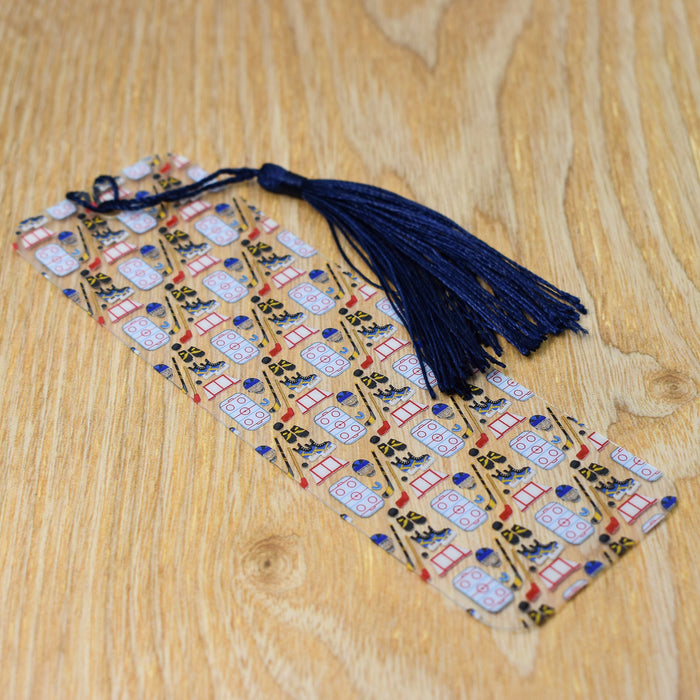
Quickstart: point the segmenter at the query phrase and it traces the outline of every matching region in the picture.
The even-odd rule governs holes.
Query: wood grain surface
[[[698,236],[700,212],[700,4],[691,0],[547,1],[355,0],[186,1],[6,0],[0,6],[0,206],[5,234],[0,269],[0,368],[3,376],[0,433],[0,695],[4,697],[473,698],[690,698],[698,695],[700,468]],[[152,372],[9,251],[16,224],[103,171],[112,172],[144,155],[171,149],[211,167],[278,162],[306,175],[355,179],[394,189],[447,213],[496,247],[585,300],[589,335],[554,338],[530,359],[507,351],[508,373],[662,469],[676,483],[681,506],[648,540],[537,633],[496,633],[468,618],[298,488]],[[335,258],[324,224],[305,205],[261,192],[255,197],[264,209]]]

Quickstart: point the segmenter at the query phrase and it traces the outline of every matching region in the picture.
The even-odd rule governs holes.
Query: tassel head
[[[257,176],[258,184],[264,189],[275,194],[282,194],[300,199],[304,199],[302,191],[307,179],[272,163],[265,163],[259,170]]]

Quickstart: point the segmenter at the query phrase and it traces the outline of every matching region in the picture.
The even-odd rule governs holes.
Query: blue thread
[[[270,163],[257,170],[248,168],[220,170],[192,184],[131,200],[120,199],[116,180],[108,175],[95,179],[92,198],[97,202],[101,184],[110,185],[115,199],[94,205],[86,192],[69,192],[66,198],[92,211],[103,213],[116,210],[135,210],[192,197],[208,190],[256,178],[262,187],[271,192],[295,197],[310,203],[326,220],[344,261],[364,280],[382,289],[410,334],[428,386],[426,364],[432,368],[442,392],[468,394],[470,376],[493,365],[504,366],[496,358],[502,356],[499,334],[525,355],[537,349],[547,336],[568,330],[586,333],[577,320],[587,311],[578,299],[560,289],[498,252],[443,215],[413,201],[374,186],[336,180],[309,180]],[[377,279],[371,280],[350,262],[341,237],[372,271]]]

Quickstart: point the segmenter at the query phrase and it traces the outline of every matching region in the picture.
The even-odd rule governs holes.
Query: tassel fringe
[[[579,299],[565,292],[496,251],[442,214],[391,192],[373,186],[337,180],[306,179],[270,163],[259,168],[222,169],[193,184],[136,199],[126,200],[119,198],[117,182],[111,176],[100,176],[93,187],[94,200],[98,200],[99,184],[112,187],[114,199],[96,205],[85,192],[70,192],[66,198],[92,211],[103,213],[118,210],[136,210],[196,196],[207,190],[257,178],[260,185],[268,191],[305,200],[325,218],[345,263],[361,278],[383,290],[410,335],[427,384],[427,366],[432,369],[442,392],[468,395],[471,375],[501,364],[502,347],[497,336],[501,336],[525,355],[537,349],[547,336],[570,330],[586,333],[578,321],[586,311]],[[371,280],[351,262],[344,245],[349,245],[376,277]]]

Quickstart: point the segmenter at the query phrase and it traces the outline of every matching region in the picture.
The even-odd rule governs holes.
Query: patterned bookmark
[[[518,629],[540,626],[603,571],[613,565],[659,523],[677,503],[672,486],[660,471],[587,426],[578,415],[559,410],[499,370],[475,376],[468,394],[432,398],[409,337],[385,295],[344,268],[323,258],[315,249],[227,187],[196,199],[113,216],[85,213],[66,199],[19,224],[13,248],[74,302],[259,453],[364,533],[375,543],[476,618],[496,627]],[[180,156],[148,157],[121,171],[121,196],[149,194],[203,179],[207,172]]]

